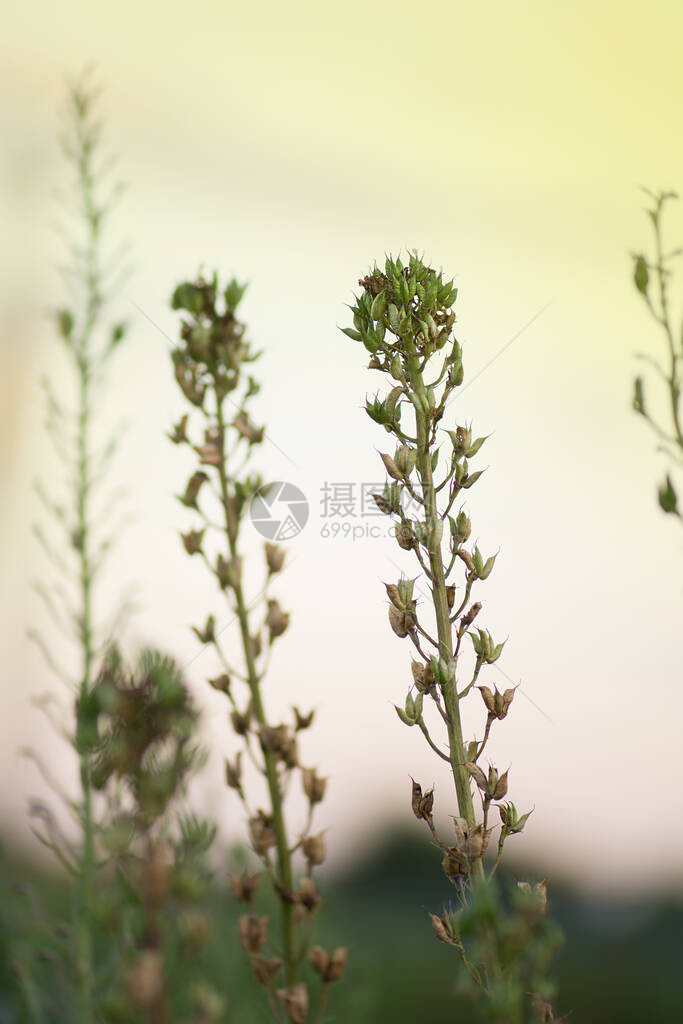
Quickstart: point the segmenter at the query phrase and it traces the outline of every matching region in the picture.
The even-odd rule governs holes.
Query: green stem
[[[264,751],[265,774],[269,792],[276,844],[279,880],[284,889],[291,893],[293,886],[293,874],[283,807],[283,796],[278,776],[276,755],[271,751]],[[256,666],[249,629],[248,610],[244,599],[241,574],[233,589],[246,667],[246,673],[254,717],[259,726],[268,726],[259,685],[260,677]],[[222,456],[218,469],[229,556],[234,563],[238,557],[236,536],[237,532],[231,513],[229,486],[225,450],[226,427],[221,400],[216,390],[216,409],[218,430],[222,448]],[[297,962],[293,908],[287,901],[281,899],[282,942],[285,975],[289,988],[295,983]]]
[[[437,530],[439,519],[428,444],[429,428],[427,395],[417,359],[413,357],[410,361],[410,372],[415,412],[417,441],[417,466],[423,490],[423,499],[428,535],[428,551],[432,582],[432,591],[440,655],[449,663],[453,657],[452,634],[440,540]],[[454,673],[443,689],[444,704],[446,713],[451,767],[455,786],[460,814],[471,828],[476,825],[469,776],[464,766],[466,758],[465,754],[458,698]]]

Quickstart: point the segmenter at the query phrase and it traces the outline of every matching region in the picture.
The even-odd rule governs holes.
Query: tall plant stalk
[[[98,637],[94,614],[95,589],[102,563],[112,543],[112,533],[104,537],[94,521],[93,490],[105,477],[117,443],[112,438],[98,454],[93,443],[93,417],[98,394],[104,382],[111,357],[125,335],[124,323],[107,321],[105,306],[116,289],[117,260],[107,271],[102,225],[118,195],[119,186],[108,187],[96,111],[97,92],[86,74],[69,89],[62,149],[72,172],[72,190],[65,202],[72,220],[67,232],[70,260],[63,269],[70,302],[56,312],[56,321],[73,373],[77,398],[71,411],[62,403],[50,381],[45,381],[48,430],[67,475],[70,496],[61,504],[39,483],[36,490],[76,562],[69,562],[40,526],[35,533],[62,578],[48,588],[41,584],[36,587],[54,621],[76,641],[79,662],[72,744],[78,758],[80,794],[70,805],[75,809],[80,836],[75,844],[64,841],[46,807],[34,805],[45,826],[38,834],[70,871],[75,881],[72,928],[74,939],[73,964],[78,1020],[86,1024],[96,1019],[95,954],[93,910],[97,865],[96,838],[97,825],[91,778],[92,757],[97,740],[97,717],[92,698],[93,663],[104,646]],[[67,683],[73,681],[72,671],[60,667],[41,633],[30,631],[50,665]]]
[[[324,797],[326,782],[314,768],[303,768],[299,759],[298,734],[310,726],[314,714],[303,715],[294,707],[292,723],[273,723],[267,712],[263,688],[274,643],[288,629],[289,617],[269,590],[284,568],[285,551],[271,540],[265,543],[265,583],[254,599],[246,600],[241,531],[252,495],[261,500],[269,490],[249,468],[253,448],[263,442],[264,428],[255,426],[247,409],[260,385],[244,370],[256,358],[236,311],[246,287],[231,280],[219,298],[216,276],[210,281],[185,282],[176,288],[171,305],[185,314],[181,328],[181,345],[172,352],[176,379],[186,400],[204,419],[203,442],[191,442],[186,413],[170,435],[174,443],[189,445],[200,461],[180,500],[200,517],[201,527],[181,535],[186,553],[202,558],[225,598],[231,621],[236,619],[241,643],[242,664],[237,668],[225,654],[213,614],[195,633],[202,644],[213,646],[223,673],[209,682],[229,699],[233,732],[244,742],[244,752],[265,783],[268,810],[254,808],[242,773],[242,750],[226,763],[226,784],[238,794],[247,815],[250,842],[277,896],[279,911],[279,940],[268,941],[268,918],[249,913],[239,917],[239,934],[256,980],[265,989],[273,1018],[300,1023],[309,1019],[311,1000],[304,969],[306,955],[321,981],[317,1020],[325,1004],[328,984],[341,976],[347,954],[343,948],[330,953],[311,945],[313,918],[321,900],[312,873],[326,856],[323,833],[311,834],[314,809]],[[285,813],[285,798],[292,778],[298,772],[309,809],[302,829],[294,833]],[[230,879],[235,896],[251,906],[260,875],[244,873]],[[303,878],[297,869],[296,860],[303,863]]]
[[[683,318],[678,328],[674,322],[669,289],[673,262],[683,252],[680,248],[672,250],[665,249],[663,234],[663,213],[667,203],[678,198],[675,192],[647,193],[652,203],[647,212],[652,226],[654,239],[653,252],[649,255],[638,253],[634,255],[634,283],[653,318],[661,330],[664,338],[664,359],[657,359],[643,354],[640,358],[652,368],[663,386],[667,411],[664,421],[646,405],[644,380],[642,376],[637,377],[634,384],[633,407],[646,421],[659,441],[659,448],[669,458],[672,468],[683,469],[683,414],[680,407],[681,391],[683,384]],[[663,511],[683,521],[683,517],[671,471],[667,473],[658,491],[659,504]]]
[[[393,519],[398,547],[413,554],[419,566],[419,575],[386,584],[391,629],[399,637],[410,641],[416,655],[411,664],[412,682],[403,706],[395,709],[406,727],[418,727],[433,752],[450,768],[459,815],[454,818],[454,837],[443,836],[434,822],[434,792],[412,781],[411,804],[414,815],[425,822],[442,856],[442,869],[454,887],[460,909],[430,916],[436,936],[457,951],[486,1018],[504,1024],[520,1024],[528,1020],[556,1021],[550,998],[553,989],[543,974],[557,937],[545,917],[546,885],[522,883],[505,895],[494,882],[506,841],[523,829],[530,814],[519,815],[513,803],[507,801],[508,771],[500,773],[491,763],[486,772],[481,764],[493,726],[507,716],[515,692],[481,684],[480,677],[504,650],[485,629],[473,627],[483,605],[472,597],[473,587],[490,576],[497,556],[483,557],[477,545],[468,546],[472,526],[464,507],[454,509],[483,473],[469,468],[486,438],[474,438],[469,425],[446,431],[449,453],[444,460],[438,431],[450,398],[464,377],[461,347],[454,335],[456,287],[411,253],[407,264],[391,258],[359,281],[362,290],[352,309],[354,325],[343,332],[371,352],[370,367],[391,379],[388,396],[367,401],[366,413],[397,440],[396,452],[380,455],[390,479],[383,492],[374,496],[380,511]],[[465,740],[460,706],[477,690],[486,711],[481,737]],[[500,819],[496,859],[487,865],[485,857],[494,826],[489,819],[494,806]],[[472,786],[482,808],[477,814]],[[443,353],[441,365],[433,366],[438,353]],[[435,735],[438,726],[446,738]]]

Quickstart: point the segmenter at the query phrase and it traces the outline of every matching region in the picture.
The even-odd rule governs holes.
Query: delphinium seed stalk
[[[279,925],[275,930],[265,916],[257,916],[252,907],[261,875],[245,873],[230,880],[235,896],[249,906],[249,912],[239,918],[239,935],[257,981],[265,990],[273,1018],[300,1024],[314,1016],[313,1000],[305,976],[306,957],[321,981],[314,1020],[322,1019],[329,983],[341,977],[347,953],[342,947],[331,953],[311,944],[313,919],[321,899],[312,873],[326,856],[323,832],[312,833],[314,810],[324,797],[327,781],[312,767],[303,767],[299,753],[299,733],[310,727],[314,712],[304,714],[294,707],[292,722],[273,722],[268,714],[264,691],[267,668],[274,645],[289,627],[290,617],[271,592],[285,566],[285,552],[278,543],[264,543],[264,583],[252,598],[247,595],[241,533],[251,497],[264,486],[260,477],[250,469],[252,451],[264,440],[264,428],[254,424],[247,407],[260,386],[246,370],[257,357],[236,312],[246,287],[232,279],[220,296],[215,278],[179,284],[173,296],[172,307],[183,312],[179,344],[172,354],[177,383],[195,415],[203,422],[203,437],[192,440],[188,413],[176,425],[170,439],[194,450],[198,464],[179,500],[200,519],[197,527],[180,536],[187,554],[203,560],[223,595],[225,623],[236,621],[241,643],[241,665],[232,664],[225,652],[221,630],[213,613],[195,633],[202,644],[213,646],[221,672],[208,682],[229,701],[231,727],[244,746],[226,763],[226,783],[239,797],[246,812],[250,842],[278,899]],[[285,813],[285,795],[297,774],[309,807],[302,830],[294,833]],[[254,806],[243,771],[243,755],[264,779],[267,807]]]
[[[411,253],[407,263],[391,258],[360,280],[361,292],[352,308],[353,325],[343,332],[371,353],[369,367],[389,377],[389,394],[366,401],[366,413],[396,440],[397,448],[380,455],[389,478],[383,492],[374,496],[378,509],[394,521],[397,545],[416,559],[416,573],[386,584],[391,630],[412,646],[410,686],[404,704],[395,710],[407,727],[417,727],[436,756],[447,765],[454,787],[458,811],[451,836],[442,834],[434,822],[434,791],[412,781],[411,800],[413,814],[425,823],[442,856],[443,871],[452,884],[458,909],[430,915],[436,937],[456,949],[487,1019],[513,1024],[528,1020],[555,1020],[544,970],[556,937],[545,917],[546,883],[522,884],[504,896],[494,878],[508,840],[522,831],[531,812],[520,814],[508,797],[508,772],[482,763],[494,728],[507,717],[515,695],[514,686],[501,691],[485,679],[488,670],[500,657],[504,646],[479,624],[482,607],[475,590],[492,573],[497,555],[486,556],[470,541],[472,526],[463,503],[482,473],[470,465],[486,440],[462,423],[444,431],[444,452],[439,431],[449,400],[464,378],[461,346],[453,334],[457,288]],[[480,736],[468,740],[463,733],[462,704],[467,699],[478,701],[484,715]],[[484,859],[496,825],[498,829],[496,856],[491,864]]]
[[[106,480],[116,444],[114,437],[103,444],[94,438],[94,419],[113,355],[124,338],[126,324],[113,320],[106,310],[120,283],[121,259],[109,251],[104,238],[105,224],[121,187],[109,181],[97,112],[97,91],[86,74],[70,88],[61,146],[74,179],[64,201],[70,218],[67,228],[69,259],[63,270],[68,301],[54,315],[71,373],[75,395],[71,406],[49,379],[44,381],[47,409],[46,424],[60,464],[64,467],[64,498],[40,481],[35,488],[55,528],[47,531],[36,525],[35,532],[55,570],[55,577],[36,586],[54,623],[76,644],[79,667],[61,666],[48,641],[37,628],[30,631],[53,672],[76,690],[75,723],[66,729],[79,763],[80,796],[67,802],[76,815],[79,834],[75,842],[64,840],[49,809],[37,801],[32,808],[42,822],[37,832],[71,874],[76,890],[71,928],[63,932],[73,943],[65,953],[79,1022],[85,1024],[96,1019],[94,912],[96,871],[98,862],[96,813],[93,803],[91,767],[97,732],[92,697],[93,666],[106,641],[105,628],[95,612],[100,572],[117,532],[110,518],[106,531],[100,525],[96,492]],[[110,517],[117,500],[109,496],[103,507]]]
[[[652,225],[654,237],[654,250],[650,256],[640,253],[634,254],[634,282],[648,309],[664,335],[664,356],[662,360],[642,354],[642,359],[651,366],[663,386],[668,411],[664,422],[646,406],[644,378],[640,375],[636,378],[634,386],[633,407],[646,420],[659,442],[659,447],[678,471],[683,467],[683,415],[680,408],[681,389],[683,385],[683,320],[678,326],[674,323],[669,290],[673,261],[683,253],[683,249],[665,250],[662,223],[664,206],[678,196],[673,192],[660,192],[655,194],[648,192],[652,204],[647,211]],[[671,472],[667,474],[659,488],[658,497],[660,508],[681,520],[683,516]]]
[[[204,760],[196,738],[199,717],[177,665],[170,658],[151,650],[143,652],[132,672],[126,669],[116,649],[109,651],[92,690],[99,712],[100,740],[92,769],[92,784],[99,790],[116,788],[118,800],[101,835],[115,865],[117,886],[110,878],[110,912],[106,925],[123,939],[119,943],[117,969],[101,1009],[101,1019],[112,1022],[137,1021],[159,1024],[190,1020],[207,1024],[223,1019],[224,1001],[201,977],[200,956],[210,936],[212,920],[205,907],[212,879],[206,865],[206,855],[215,837],[215,826],[179,809],[190,778]]]

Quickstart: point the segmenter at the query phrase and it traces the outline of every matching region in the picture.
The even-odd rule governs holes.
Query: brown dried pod
[[[263,856],[272,848],[276,845],[277,840],[273,825],[273,820],[271,816],[260,810],[257,815],[249,819],[249,829],[254,849],[257,854]]]
[[[429,912],[429,915],[433,930],[437,938],[442,942],[446,944],[453,945],[454,941],[449,929],[448,922],[445,915],[441,917]]]
[[[304,1024],[308,1015],[308,994],[306,985],[302,982],[298,982],[293,986],[287,989],[278,989],[277,994],[291,1024]]]
[[[489,687],[483,686],[478,687],[490,716],[501,720],[505,718],[514,697],[516,687],[507,689],[501,694],[496,687],[493,692]]]
[[[477,785],[482,791],[486,791],[488,786],[488,778],[479,766],[472,762],[466,762],[465,767],[469,774],[474,780]]]
[[[334,950],[332,955],[328,972],[328,981],[332,982],[340,979],[342,975],[348,959],[348,951],[346,947],[339,947]]]
[[[242,751],[238,751],[232,764],[227,758],[225,761],[225,774],[227,786],[241,793],[242,763],[241,765]]]
[[[302,906],[310,913],[316,910],[322,901],[319,891],[310,877],[304,877],[301,881],[300,886],[294,895],[296,902]]]
[[[468,873],[468,863],[458,848],[450,848],[444,854],[442,861],[442,868],[447,878],[451,881],[456,882],[462,880]]]
[[[312,805],[322,801],[326,792],[327,779],[319,776],[315,768],[304,768],[302,771],[302,783],[304,792]]]
[[[508,787],[508,776],[509,768],[498,778],[496,784],[492,793],[491,794],[493,800],[502,800],[507,795]]]
[[[231,681],[230,677],[228,673],[224,673],[219,676],[208,680],[210,686],[216,690],[225,694],[229,694]]]
[[[285,560],[285,551],[276,544],[267,541],[265,544],[265,554],[269,575],[273,575],[279,573],[283,568]]]
[[[423,795],[420,801],[419,808],[419,816],[425,820],[429,820],[432,813],[434,800],[433,799],[433,789],[423,794]]]
[[[413,628],[414,622],[412,614],[405,611],[399,611],[393,604],[389,608],[389,619],[391,627],[395,634],[400,638],[405,638],[408,634],[410,629]]]
[[[283,962],[280,957],[265,958],[258,956],[250,959],[250,964],[255,980],[266,988],[270,988],[275,977],[282,966]]]
[[[396,528],[396,539],[399,546],[404,550],[412,550],[415,546],[415,537],[410,527],[406,523],[401,523]]]
[[[191,530],[184,534],[180,534],[181,539],[185,550],[188,555],[193,555],[201,552],[202,548],[202,543],[205,530]]]
[[[194,449],[200,458],[200,464],[212,466],[220,466],[222,462],[223,457],[221,449],[216,440],[210,440],[200,446],[195,446]]]
[[[292,708],[295,718],[295,725],[296,731],[301,731],[310,727],[314,718],[315,710],[313,709],[306,714],[302,714],[296,706]]]
[[[188,414],[184,414],[176,425],[173,426],[173,431],[167,435],[173,443],[178,444],[184,443],[188,441],[187,430],[187,426],[189,418]]]
[[[229,875],[229,881],[232,892],[235,898],[243,902],[252,903],[257,888],[260,882],[261,875],[258,873],[251,874],[244,870],[240,876],[233,875]]]
[[[322,831],[317,834],[305,837],[302,842],[302,850],[310,867],[323,863],[325,856],[325,847],[323,831]]]
[[[411,804],[412,810],[416,818],[421,819],[422,817],[421,811],[422,791],[421,785],[411,778]]]
[[[205,472],[201,471],[196,471],[190,478],[187,484],[184,494],[180,500],[187,507],[197,509],[197,500],[201,487],[209,478]]]
[[[272,599],[268,601],[268,610],[266,618],[266,624],[269,630],[270,642],[284,633],[289,625],[290,615],[282,610],[279,604],[276,600]]]
[[[234,732],[240,736],[244,736],[248,734],[251,720],[251,706],[248,706],[243,713],[234,708],[230,713],[230,719]]]
[[[238,919],[238,930],[240,941],[245,952],[250,955],[258,955],[267,939],[268,916],[261,917],[251,914],[241,915]]]
[[[472,623],[481,610],[482,606],[481,602],[475,602],[461,619],[461,629],[466,630]]]

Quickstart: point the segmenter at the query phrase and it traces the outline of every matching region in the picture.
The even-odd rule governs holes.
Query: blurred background
[[[375,925],[394,935],[424,930],[424,954],[435,977],[448,968],[423,921],[439,899],[439,869],[409,809],[409,773],[447,796],[448,782],[419,736],[401,726],[391,705],[405,699],[408,653],[387,629],[384,582],[412,568],[378,519],[362,515],[361,488],[384,479],[377,453],[385,437],[361,409],[378,384],[361,349],[341,334],[358,278],[386,252],[415,247],[460,286],[456,310],[468,386],[451,406],[452,424],[473,421],[475,434],[491,434],[479,460],[488,467],[469,508],[481,551],[501,553],[483,593],[486,626],[508,645],[484,683],[522,686],[490,753],[510,771],[510,797],[533,817],[514,849],[522,871],[547,879],[569,939],[561,968],[567,1007],[585,1021],[641,1021],[666,994],[667,956],[680,957],[683,821],[680,811],[682,537],[677,524],[658,510],[655,492],[665,464],[630,404],[638,351],[660,356],[660,340],[633,287],[631,253],[651,243],[641,188],[681,187],[681,6],[675,3],[505,4],[290,4],[178,3],[52,4],[28,1],[5,15],[0,51],[4,265],[0,281],[0,558],[2,677],[0,825],[11,864],[28,857],[43,871],[26,815],[27,799],[47,792],[39,773],[19,752],[30,744],[67,787],[76,778],[71,756],[31,701],[54,685],[25,629],[47,624],[30,584],[46,570],[30,526],[40,514],[31,484],[37,477],[48,490],[60,479],[42,424],[40,377],[47,374],[67,401],[71,385],[47,311],[60,303],[57,191],[65,178],[56,136],[66,77],[93,63],[101,83],[105,138],[127,187],[109,236],[130,242],[134,267],[118,306],[132,327],[99,412],[102,435],[129,422],[113,481],[129,488],[130,524],[109,567],[102,617],[133,584],[139,605],[123,641],[132,652],[142,641],[168,649],[186,666],[212,755],[191,799],[218,820],[225,845],[242,835],[241,811],[222,783],[222,758],[233,749],[221,699],[205,685],[215,666],[189,630],[215,608],[214,584],[183,552],[177,533],[191,522],[173,495],[182,490],[190,466],[163,435],[181,411],[168,355],[178,325],[168,303],[174,284],[204,268],[250,281],[243,311],[262,355],[258,409],[272,439],[259,452],[263,475],[298,485],[312,510],[277,594],[293,622],[276,653],[269,682],[271,707],[318,706],[317,728],[307,735],[306,758],[332,780],[319,822],[328,832],[330,884],[339,908],[378,900]],[[665,225],[673,246],[683,241],[683,205],[673,205]],[[344,1018],[371,1021],[391,1005],[388,995]],[[351,496],[341,517],[326,500],[342,488]],[[413,906],[391,909],[412,878]]]

